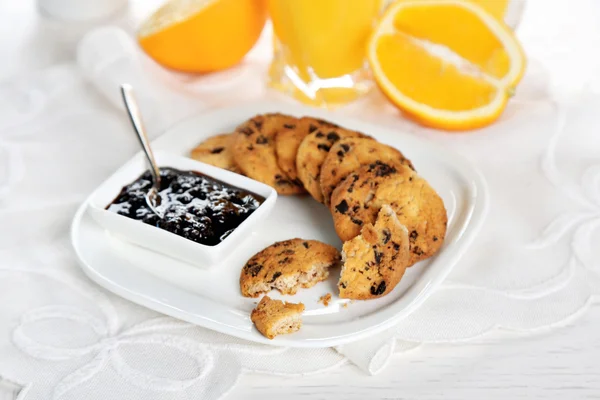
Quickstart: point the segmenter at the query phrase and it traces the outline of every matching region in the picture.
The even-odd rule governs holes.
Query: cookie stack
[[[192,151],[192,158],[237,172],[272,186],[283,196],[308,192],[314,199],[329,207],[337,234],[344,242],[341,257],[343,264],[338,286],[341,298],[358,299],[370,299],[384,296],[392,290],[401,279],[406,268],[435,254],[440,248],[445,237],[447,217],[443,201],[431,186],[417,174],[413,165],[401,152],[366,135],[311,116],[299,118],[276,113],[258,115],[239,125],[234,132],[209,138]],[[308,286],[327,278],[329,268],[338,259],[336,250],[327,245],[298,239],[271,246],[251,259],[243,269],[240,282],[244,296],[256,296],[275,288],[285,293],[294,293],[296,286]],[[281,271],[277,270],[280,261],[285,259],[286,263]],[[309,243],[316,253],[305,247],[302,243]],[[321,263],[319,268],[314,267],[317,259]],[[269,253],[276,262],[268,261]]]

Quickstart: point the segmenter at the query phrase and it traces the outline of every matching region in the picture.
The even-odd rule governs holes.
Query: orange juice
[[[268,0],[269,11],[273,22],[275,55],[270,71],[270,85],[284,91],[305,102],[320,105],[331,105],[342,104],[355,99],[369,89],[370,83],[365,61],[366,43],[382,7],[382,0]]]
[[[465,0],[479,5],[498,19],[502,20],[514,29],[518,23],[526,0]],[[388,0],[387,4],[397,1],[416,1],[414,0]]]
[[[495,16],[497,19],[502,20],[513,29],[518,25],[525,4],[525,0],[468,0],[479,5],[491,14]]]
[[[520,21],[521,15],[522,15],[526,0],[468,0],[481,6],[497,18],[504,21],[509,26],[514,29],[515,29]]]
[[[471,2],[476,3],[481,6],[487,11],[494,16],[499,19],[503,18],[510,2],[510,0],[470,0]]]

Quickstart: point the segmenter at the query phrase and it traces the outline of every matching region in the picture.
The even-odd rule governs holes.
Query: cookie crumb
[[[323,304],[326,308],[328,306],[330,301],[331,301],[332,296],[331,293],[328,293],[320,297],[318,302]]]
[[[301,315],[305,308],[302,303],[295,304],[272,299],[265,295],[256,307],[251,313],[251,319],[259,332],[268,339],[272,339],[281,334],[287,334],[295,332],[299,330],[302,324]]]

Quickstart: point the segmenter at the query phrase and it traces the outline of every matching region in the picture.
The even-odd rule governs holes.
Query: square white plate
[[[399,285],[389,295],[376,300],[352,302],[344,307],[345,300],[337,298],[336,284],[340,272],[333,269],[328,280],[308,289],[303,289],[293,296],[281,296],[277,291],[269,292],[271,297],[306,304],[302,328],[299,332],[267,340],[253,326],[248,316],[258,300],[242,297],[239,288],[240,270],[248,258],[273,242],[296,237],[320,240],[339,247],[341,243],[335,234],[331,216],[326,207],[306,196],[280,197],[268,218],[255,226],[251,237],[242,243],[225,262],[209,270],[203,270],[109,236],[86,212],[89,199],[79,209],[72,223],[72,243],[85,273],[101,286],[129,300],[157,311],[217,331],[252,341],[282,346],[303,347],[323,347],[339,345],[364,338],[391,326],[414,311],[444,279],[465,251],[483,222],[487,205],[487,189],[483,179],[476,169],[460,156],[421,138],[361,121],[298,105],[278,103],[256,103],[249,105],[221,109],[191,118],[177,125],[153,142],[153,149],[186,156],[194,146],[208,136],[233,130],[239,123],[258,113],[281,112],[297,116],[308,115],[328,119],[338,124],[370,134],[380,141],[400,149],[414,164],[419,174],[426,178],[444,200],[449,219],[447,235],[443,248],[437,255],[408,269]],[[318,303],[319,296],[330,293],[334,296],[328,307]]]

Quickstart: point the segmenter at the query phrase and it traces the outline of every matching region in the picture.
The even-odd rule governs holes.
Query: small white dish
[[[241,268],[252,255],[276,241],[297,237],[320,240],[340,248],[341,244],[335,232],[329,210],[308,196],[280,196],[270,215],[257,224],[250,238],[236,247],[226,261],[208,271],[113,238],[86,213],[88,201],[82,205],[73,220],[71,234],[72,244],[84,272],[99,285],[126,299],[162,313],[220,332],[247,340],[278,346],[303,347],[328,347],[359,340],[391,327],[417,309],[437,288],[465,252],[485,219],[488,193],[484,179],[477,169],[461,156],[422,137],[322,110],[294,104],[256,102],[252,104],[215,110],[187,119],[174,127],[152,143],[153,149],[187,156],[191,149],[204,139],[217,133],[231,131],[241,122],[259,113],[280,112],[298,116],[307,115],[330,120],[335,123],[370,134],[376,139],[399,149],[414,163],[419,174],[427,179],[443,199],[448,213],[448,227],[444,245],[438,254],[409,268],[399,284],[386,296],[375,300],[350,302],[337,296],[338,269],[332,269],[329,279],[310,288],[299,290],[295,296],[284,296],[275,291],[268,292],[270,297],[304,304],[303,327],[292,335],[281,335],[270,341],[254,328],[249,315],[259,299],[243,297],[240,292],[239,279]],[[333,297],[327,307],[317,300],[328,292]]]
[[[105,209],[116,197],[124,186],[134,181],[148,169],[144,155],[140,153],[120,168],[94,191],[88,201],[88,212],[97,223],[113,235],[123,240],[200,267],[209,268],[224,261],[252,232],[261,221],[265,220],[275,204],[277,197],[276,191],[269,186],[241,175],[193,160],[189,158],[163,152],[156,152],[155,156],[159,167],[171,167],[184,171],[196,171],[228,184],[264,197],[264,202],[226,238],[216,245],[212,246],[204,245],[182,237],[170,232]]]

